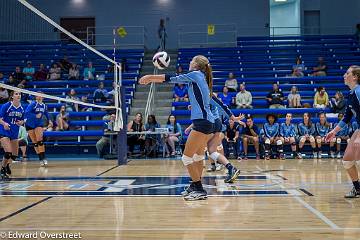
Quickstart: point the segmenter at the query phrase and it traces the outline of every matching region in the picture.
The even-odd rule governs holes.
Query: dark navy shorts
[[[193,123],[193,130],[195,130],[202,133],[206,134],[210,134],[214,133],[214,123],[211,123],[210,121],[203,119],[197,119],[192,121]]]
[[[212,133],[218,133],[222,132],[222,121],[220,119],[216,119],[214,125],[214,132]]]

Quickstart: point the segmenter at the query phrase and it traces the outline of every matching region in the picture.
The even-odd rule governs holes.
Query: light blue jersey
[[[189,99],[191,106],[191,120],[202,119],[207,120],[212,123],[215,123],[215,118],[210,108],[210,93],[208,85],[205,78],[205,74],[203,72],[196,70],[198,71],[192,71],[188,73],[172,77],[166,74],[166,81],[170,81],[172,83],[180,83],[188,85],[188,91]]]
[[[273,125],[268,124],[270,123],[265,123],[263,127],[264,131],[264,136],[268,138],[274,137],[278,136],[279,132],[279,125],[278,123],[274,123]]]
[[[280,136],[285,137],[296,137],[297,135],[297,131],[295,125],[291,123],[288,126],[286,123],[282,123],[280,127]]]
[[[330,130],[330,126],[321,125],[318,121],[318,123],[316,123],[316,131],[318,135],[318,136],[325,137],[326,135]]]
[[[315,129],[315,125],[313,124],[312,123],[311,127],[307,126],[303,123],[299,123],[298,126],[298,130],[299,136],[303,136],[307,135],[314,136],[316,131]]]

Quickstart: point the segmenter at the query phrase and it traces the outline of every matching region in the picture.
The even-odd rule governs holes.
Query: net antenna
[[[120,131],[120,129],[123,129],[123,118],[121,106],[122,106],[120,91],[121,83],[121,64],[119,64],[115,61],[116,59],[114,54],[114,59],[109,58],[109,57],[87,44],[69,32],[47,16],[25,0],[17,0],[22,4],[30,10],[46,21],[53,26],[86,48],[105,59],[110,62],[114,65],[114,80],[115,84],[114,88],[115,92],[114,96],[115,98],[115,107],[109,107],[116,109],[116,119],[114,127],[114,131]],[[23,88],[20,91],[26,93]],[[52,98],[47,95],[46,98]],[[59,101],[63,101],[60,97]],[[3,86],[6,88],[10,89],[10,88]],[[115,49],[114,51],[115,54]],[[115,43],[115,39],[114,42]]]

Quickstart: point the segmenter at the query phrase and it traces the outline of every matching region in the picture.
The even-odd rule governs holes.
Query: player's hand
[[[184,132],[187,136],[190,132],[192,130],[190,129],[192,128],[186,128]]]
[[[42,113],[38,113],[37,115],[36,113],[36,118],[38,118],[38,119],[42,117]]]
[[[142,77],[141,77],[139,81],[139,84],[146,85],[150,83],[151,83],[151,76],[150,75],[146,75]]]
[[[330,142],[335,136],[336,135],[335,131],[331,131],[326,135],[325,140],[326,142]]]
[[[238,122],[244,119],[245,117],[245,115],[243,114],[239,114],[239,116],[237,117],[233,117],[235,116],[231,117],[234,119],[231,119],[235,121]]]
[[[4,123],[4,125],[3,125],[5,130],[10,130],[10,125],[8,123]]]

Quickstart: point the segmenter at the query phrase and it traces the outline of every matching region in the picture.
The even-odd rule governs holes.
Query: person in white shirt
[[[236,92],[238,87],[238,84],[236,79],[233,73],[229,73],[229,79],[225,81],[225,86],[228,88],[229,92]]]
[[[243,108],[253,108],[251,104],[252,104],[252,96],[250,92],[245,90],[245,84],[240,84],[240,91],[236,96],[236,105],[238,109]]]

